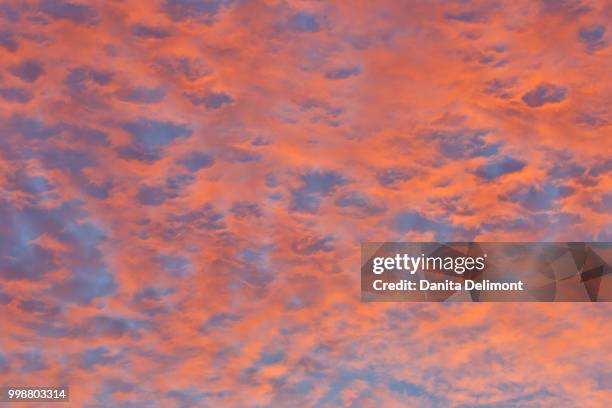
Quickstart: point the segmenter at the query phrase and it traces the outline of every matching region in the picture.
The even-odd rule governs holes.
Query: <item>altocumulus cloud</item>
[[[562,102],[566,97],[568,92],[566,87],[548,83],[542,83],[522,96],[522,100],[530,107],[540,107],[546,104],[553,104]]]

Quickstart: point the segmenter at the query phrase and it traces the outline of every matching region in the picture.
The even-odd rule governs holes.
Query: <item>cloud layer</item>
[[[609,305],[547,304],[504,305],[364,304],[359,303],[359,244],[363,241],[423,240],[542,241],[611,240],[612,92],[610,78],[612,6],[607,1],[363,1],[339,2],[195,0],[121,1],[36,0],[0,4],[0,133],[0,373],[5,384],[69,384],[74,407],[231,406],[605,406],[612,384]]]

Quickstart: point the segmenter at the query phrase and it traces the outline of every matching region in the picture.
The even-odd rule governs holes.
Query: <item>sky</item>
[[[70,385],[70,407],[184,407],[343,406],[508,407],[512,406],[603,407],[612,397],[611,305],[607,304],[538,303],[478,304],[361,303],[359,289],[360,242],[373,241],[612,241],[612,3],[603,0],[421,1],[129,0],[0,2],[0,377],[4,385]]]

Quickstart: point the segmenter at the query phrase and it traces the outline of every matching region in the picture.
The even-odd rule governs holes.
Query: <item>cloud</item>
[[[176,197],[176,194],[162,186],[141,186],[138,192],[137,196],[138,200],[142,205],[153,206],[158,206],[164,203],[166,200],[171,199]]]
[[[8,131],[18,133],[27,139],[34,139],[45,140],[57,134],[59,130],[57,127],[49,126],[40,120],[30,117],[18,114],[10,118],[8,125]]]
[[[168,15],[173,21],[182,21],[192,19],[207,23],[212,23],[217,15],[223,7],[228,5],[230,2],[226,0],[164,0],[162,7],[162,11]]]
[[[216,110],[235,101],[233,98],[227,94],[223,92],[211,92],[203,94],[199,93],[194,93],[186,94],[191,101],[194,106],[204,105],[207,109],[212,110]]]
[[[501,156],[503,157],[491,160],[486,164],[479,167],[475,170],[474,174],[479,177],[488,181],[490,181],[511,173],[517,172],[523,169],[526,165],[526,163],[508,156]]]
[[[214,210],[214,208],[208,203],[203,205],[198,209],[169,216],[166,220],[176,228],[183,229],[188,229],[190,228],[208,230],[214,230],[225,229],[225,224],[223,223],[224,215]]]
[[[347,182],[346,178],[336,171],[328,170],[308,170],[301,175],[300,178],[303,184],[300,190],[307,194],[315,194],[328,195],[335,191],[339,187],[346,184]]]
[[[556,201],[573,194],[575,190],[571,187],[546,183],[540,187],[534,186],[530,186],[511,193],[504,194],[499,198],[517,203],[526,209],[532,211],[542,211],[551,210],[555,204]]]
[[[7,293],[3,292],[0,289],[0,305],[6,305],[10,303],[13,299],[13,296],[12,296]],[[0,354],[0,370],[2,366],[2,358]]]
[[[210,74],[210,70],[201,59],[195,58],[176,56],[166,56],[157,60],[155,64],[160,70],[174,77],[181,77],[188,81],[192,82],[202,78]]]
[[[119,99],[126,102],[139,103],[146,104],[159,103],[163,99],[165,95],[165,91],[161,88],[155,87],[150,88],[146,87],[127,87],[119,90],[116,94]]]
[[[388,383],[388,388],[393,392],[402,395],[410,395],[419,396],[423,395],[427,392],[423,387],[413,383],[407,381],[401,380],[393,380]]]
[[[404,212],[397,215],[394,221],[394,229],[401,232],[408,231],[426,232],[442,228],[446,228],[444,224],[432,220],[424,216],[417,212]]]
[[[575,120],[577,124],[581,125],[585,125],[590,127],[597,128],[605,126],[609,124],[609,120],[605,116],[605,114],[598,113],[594,112],[583,112],[578,114]]]
[[[537,229],[546,231],[548,235],[545,239],[549,240],[556,237],[559,232],[573,227],[577,224],[581,223],[584,219],[578,214],[564,212],[555,214],[537,213],[510,219],[504,219],[492,218],[482,223],[481,228],[485,231],[490,231],[498,233],[515,233],[525,231],[529,232]]]
[[[349,192],[337,198],[335,202],[336,206],[343,208],[353,209],[364,215],[375,215],[383,213],[385,209],[384,205],[380,203],[375,203],[365,195],[359,192]]]
[[[263,214],[262,210],[258,204],[254,202],[243,201],[239,201],[234,203],[231,208],[230,212],[239,218],[249,218],[253,217],[257,218],[262,216]]]
[[[53,251],[47,249],[32,241],[44,232],[43,226],[45,221],[53,218],[55,214],[33,209],[18,209],[4,203],[3,209],[0,213],[0,222],[5,226],[0,232],[2,239],[0,246],[0,275],[9,280],[34,280],[39,279],[47,273],[56,268],[55,257]]]
[[[592,11],[592,7],[581,0],[541,0],[542,11],[546,13],[557,14],[562,15],[570,21],[574,21],[581,16]]]
[[[219,153],[222,159],[234,163],[242,163],[255,162],[261,159],[261,154],[249,148],[241,148],[230,146],[221,149]]]
[[[193,152],[179,159],[178,163],[183,166],[190,171],[193,172],[200,170],[200,169],[209,167],[214,164],[214,160],[212,156],[206,153],[202,152]]]
[[[559,103],[566,99],[568,91],[566,87],[547,83],[542,83],[522,96],[522,101],[530,107],[540,107],[546,104],[554,104]]]
[[[609,212],[612,207],[612,193],[605,193],[598,197],[593,197],[595,198],[590,199],[587,205],[592,209],[596,211],[604,214]]]
[[[12,87],[0,87],[0,97],[9,102],[14,102],[23,104],[31,101],[33,97],[32,93],[28,90],[24,88]]]
[[[486,88],[485,86],[484,92],[488,94],[496,97],[502,99],[511,99],[514,95],[512,88],[517,84],[517,79],[513,77],[508,78],[497,78],[489,80],[485,82]]]
[[[145,320],[139,319],[132,319],[120,316],[99,314],[91,317],[86,318],[82,325],[78,326],[78,334],[85,337],[106,338],[120,338],[126,336],[134,338],[141,338],[142,332],[151,329],[151,324]]]
[[[19,358],[21,361],[20,371],[27,373],[38,372],[46,369],[48,366],[43,357],[42,353],[33,350],[20,353]]]
[[[113,80],[113,73],[109,71],[96,69],[86,66],[79,66],[81,67],[72,68],[64,79],[64,83],[74,92],[82,92],[86,90],[89,83],[100,85],[107,85]]]
[[[597,163],[592,166],[589,170],[589,175],[596,177],[607,174],[612,172],[612,159],[604,159],[598,158]]]
[[[40,0],[39,7],[41,11],[52,19],[67,20],[79,24],[95,24],[98,20],[98,14],[95,8],[84,3],[76,3],[60,0]]]
[[[182,276],[187,273],[191,265],[188,259],[181,256],[165,254],[162,254],[155,257],[155,262],[159,263],[162,269],[169,273],[173,276]]]
[[[318,237],[316,236],[310,236],[295,242],[291,245],[294,252],[301,255],[311,255],[320,252],[330,252],[334,250],[333,242],[336,240],[333,236]]]
[[[452,21],[457,21],[465,23],[482,23],[487,21],[486,13],[480,10],[466,10],[468,11],[453,12],[449,12],[445,14],[445,18]]]
[[[302,187],[292,191],[292,198],[289,207],[290,211],[313,213],[318,211],[320,203],[320,198],[331,194],[339,187],[349,183],[340,173],[329,170],[308,170],[301,175]]]
[[[172,35],[169,29],[162,27],[149,25],[142,23],[138,23],[133,25],[131,29],[132,33],[136,37],[146,39],[161,39],[169,37]]]
[[[199,329],[200,333],[213,333],[220,329],[227,328],[233,325],[241,320],[240,316],[236,314],[224,312],[219,312],[209,317],[206,322],[201,325]]]
[[[185,124],[166,121],[161,121],[150,119],[142,118],[138,120],[124,123],[121,127],[132,136],[134,143],[138,146],[143,148],[148,151],[155,151],[156,149],[163,148],[179,138],[190,136],[192,132]]]
[[[345,79],[350,77],[359,75],[361,72],[361,68],[357,66],[352,66],[350,67],[339,68],[335,70],[329,71],[325,74],[326,79],[334,80]]]
[[[32,59],[27,59],[15,65],[12,65],[9,69],[12,74],[24,81],[28,83],[32,83],[34,82],[45,73],[43,66],[39,61]]]
[[[291,29],[297,32],[304,33],[314,33],[320,31],[320,24],[317,17],[313,14],[305,11],[301,11],[292,15],[289,20],[289,25]]]
[[[454,159],[460,159],[474,157],[486,157],[491,156],[497,153],[503,143],[487,143],[484,137],[491,132],[486,129],[477,129],[465,128],[451,131],[443,130],[437,130],[425,133],[420,137],[427,142],[436,142],[439,151],[445,158]]]
[[[606,31],[606,27],[602,25],[593,25],[580,28],[578,35],[579,40],[585,45],[587,52],[592,53],[604,48],[607,46],[604,36]]]
[[[8,31],[0,31],[0,46],[7,50],[8,51],[12,52],[16,52],[19,48],[19,44],[15,38],[13,33]]]
[[[201,404],[202,400],[207,398],[211,396],[217,395],[221,396],[225,394],[221,392],[219,393],[200,392],[194,389],[172,389],[166,393],[166,397],[167,397],[178,402],[178,407],[187,407],[196,406]]]
[[[567,162],[565,159],[562,163],[555,163],[548,171],[548,176],[554,179],[560,180],[575,179],[582,176],[585,173],[586,169],[584,166],[576,163]]]
[[[95,370],[96,366],[103,366],[114,365],[121,360],[119,355],[113,355],[110,349],[106,347],[96,347],[84,350],[81,355],[82,366],[88,370]]]
[[[83,169],[90,167],[94,167],[98,161],[92,154],[76,149],[66,148],[64,149],[50,149],[42,152],[41,161],[49,168],[60,169],[64,170],[73,175],[78,177]]]
[[[394,168],[389,168],[378,171],[376,177],[380,184],[386,187],[390,187],[397,186],[398,183],[409,180],[416,175],[415,172],[407,168],[393,167]]]
[[[165,288],[149,287],[145,287],[134,295],[134,302],[153,301],[161,301],[167,296],[175,293],[175,288]]]

